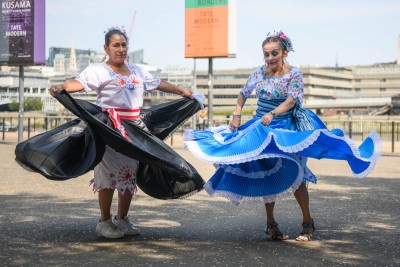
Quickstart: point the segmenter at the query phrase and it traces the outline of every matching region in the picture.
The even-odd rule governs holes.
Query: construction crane
[[[133,31],[135,20],[137,11],[135,9],[132,19],[131,24],[129,29],[128,38],[130,42],[131,40],[131,39]]]

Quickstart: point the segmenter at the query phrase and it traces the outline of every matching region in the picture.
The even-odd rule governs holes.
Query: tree
[[[24,102],[24,111],[33,111],[42,110],[43,104],[39,98],[27,98]],[[18,111],[19,109],[19,102],[18,102],[14,100],[13,102],[9,104],[9,110],[12,111]]]
[[[39,98],[27,98],[25,101],[24,106],[24,110],[27,111],[31,111],[42,110],[43,104]]]
[[[9,111],[18,111],[19,109],[19,103],[14,100],[13,102],[9,104]]]

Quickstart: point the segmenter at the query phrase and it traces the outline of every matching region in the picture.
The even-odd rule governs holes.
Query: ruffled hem
[[[304,139],[304,132],[299,132],[283,129],[269,129],[265,130],[261,128],[257,132],[258,135],[253,137],[259,139],[261,134],[265,133],[266,135],[260,145],[252,150],[231,148],[232,153],[228,155],[215,156],[216,153],[208,154],[203,151],[200,144],[204,140],[204,146],[208,145],[207,140],[215,140],[219,144],[215,150],[225,147],[223,146],[232,144],[260,125],[260,120],[257,120],[232,138],[226,139],[221,135],[227,131],[221,129],[215,133],[210,132],[202,133],[196,137],[196,132],[192,130],[185,133],[185,145],[191,152],[194,156],[202,160],[216,164],[236,164],[256,160],[261,153],[268,153],[268,147],[272,145],[276,146],[282,153],[287,153],[292,154],[296,153],[305,154],[312,153],[311,149],[313,145],[319,145],[326,150],[330,150],[335,147],[325,140],[323,144],[319,139],[329,138],[337,140],[342,143],[343,146],[347,146],[346,158],[342,158],[341,152],[337,152],[338,158],[322,156],[320,157],[314,156],[319,159],[323,158],[342,159],[353,158],[361,162],[370,163],[367,168],[357,173],[353,171],[353,175],[358,178],[362,178],[368,175],[374,168],[376,161],[380,157],[382,149],[381,139],[376,132],[371,132],[367,138],[371,139],[373,143],[373,151],[369,157],[362,157],[359,150],[354,142],[346,136],[344,130],[340,129],[335,129],[331,131],[324,129],[318,129],[311,131]],[[291,145],[281,144],[277,134],[286,133],[293,134],[302,133],[301,140],[295,144]]]
[[[362,178],[368,175],[374,168],[376,162],[381,154],[382,148],[380,136],[374,131],[357,147],[353,140],[347,137],[343,129],[334,129],[330,131],[321,124],[319,128],[313,130],[299,131],[290,130],[289,120],[286,127],[278,128],[273,126],[265,127],[260,121],[255,119],[241,126],[238,131],[233,133],[224,126],[211,128],[207,131],[185,131],[185,145],[195,157],[214,164],[219,169],[203,187],[209,195],[222,197],[237,205],[243,202],[257,201],[267,203],[273,202],[295,192],[299,188],[300,184],[309,182],[316,183],[316,177],[306,165],[307,158],[346,160],[356,178]],[[279,126],[286,126],[283,121]],[[272,158],[279,159],[273,162]],[[293,163],[288,164],[287,160]]]
[[[368,161],[372,162],[371,163],[367,169],[362,172],[358,174],[352,173],[358,178],[363,178],[369,175],[375,167],[378,159],[382,154],[382,142],[380,137],[377,132],[371,132],[368,137],[371,139],[374,144],[374,148],[375,146],[377,148],[368,160]]]
[[[137,191],[137,187],[136,185],[132,188],[128,186],[119,187],[109,186],[97,186],[93,179],[92,179],[88,182],[90,183],[89,186],[93,185],[92,186],[92,189],[93,193],[96,193],[104,189],[112,189],[116,190],[123,195],[125,194],[126,190],[128,190],[130,191],[132,195],[136,195]]]
[[[246,177],[247,178],[260,179],[273,174],[279,171],[279,170],[282,166],[282,159],[280,158],[279,157],[278,161],[272,169],[264,171],[253,172],[249,173],[245,172],[241,169],[240,168],[236,168],[230,165],[221,165],[220,167],[224,169],[226,172],[234,174],[238,176]]]
[[[212,177],[204,186],[205,191],[212,196],[216,196],[224,198],[237,205],[243,202],[256,201],[260,202],[261,200],[265,203],[275,202],[276,201],[283,198],[296,191],[302,182],[306,182],[303,177],[304,173],[304,169],[296,155],[292,158],[283,154],[274,168],[275,172],[270,174],[272,175],[255,179],[260,182],[256,184],[241,183],[237,183],[238,179],[244,179],[248,178],[253,181],[255,181],[254,177],[248,177],[229,172],[226,171],[226,166],[220,166],[219,170],[224,172],[222,177],[218,175]],[[266,188],[268,185],[273,187],[275,192],[268,190],[270,192],[263,191],[263,193],[257,192],[258,193],[253,192],[251,188],[255,186],[262,188]],[[259,160],[275,158],[274,155],[264,155],[260,155]],[[288,173],[293,173],[296,172],[293,181],[283,181],[289,178]],[[280,159],[286,159],[295,164],[293,165],[283,164]],[[275,169],[277,165],[281,167],[285,165],[284,173],[279,173],[280,169]],[[237,192],[247,192],[252,191],[250,195],[243,195]],[[273,178],[275,174],[279,177],[285,177],[284,180],[278,180],[281,178]],[[218,188],[222,183],[223,189]],[[247,185],[250,190],[247,190]]]
[[[211,183],[207,182],[204,186],[204,190],[211,196],[216,197],[220,197],[226,199],[232,203],[236,205],[240,205],[241,203],[250,202],[254,202],[271,203],[286,198],[294,193],[298,189],[302,182],[301,176],[300,179],[297,178],[290,188],[280,193],[272,195],[264,196],[250,197],[252,196],[243,196],[232,192],[220,190],[216,190],[212,187]]]

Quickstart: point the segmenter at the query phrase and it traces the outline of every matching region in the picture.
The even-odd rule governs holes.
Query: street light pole
[[[213,126],[213,59],[211,56],[209,59],[208,79],[208,125],[209,127]]]
[[[23,128],[24,108],[24,66],[20,65],[19,68],[19,114],[18,133],[18,142],[22,142],[23,140]]]
[[[196,85],[197,87],[196,80],[196,58],[194,58],[193,75],[192,90],[194,94],[196,91]],[[196,114],[194,114],[192,124],[193,122],[193,129],[196,130],[197,120],[196,116],[198,115]]]

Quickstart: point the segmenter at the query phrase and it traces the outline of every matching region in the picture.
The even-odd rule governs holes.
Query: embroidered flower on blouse
[[[289,94],[294,98],[302,102],[303,98],[303,82],[301,73],[299,69],[293,68],[290,72],[281,77],[273,78],[265,78],[261,75],[251,75],[248,81],[244,87],[241,91],[241,93],[245,98],[249,98],[254,89],[258,98],[267,99],[278,99],[287,98]],[[256,70],[257,73],[262,73],[262,67]]]
[[[128,65],[128,67],[131,72],[130,76],[126,76],[119,74],[115,73],[106,63],[105,67],[108,71],[109,75],[113,78],[116,85],[124,88],[130,90],[134,90],[138,87],[142,87],[143,86],[141,80],[136,76],[135,75],[134,67],[132,65]]]

